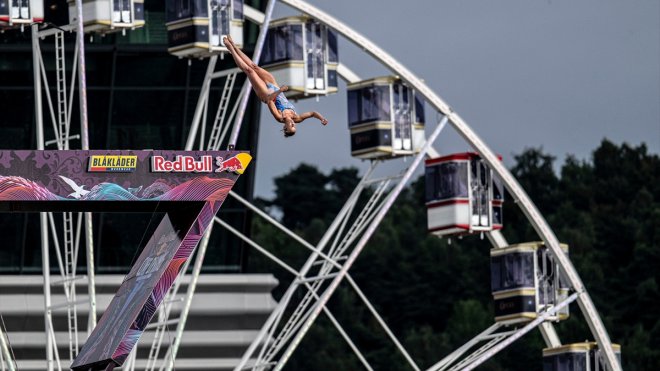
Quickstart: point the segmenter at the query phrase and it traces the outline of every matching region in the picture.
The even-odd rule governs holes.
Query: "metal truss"
[[[496,323],[429,368],[425,371],[456,371],[461,370],[465,371],[474,369],[492,357],[506,347],[542,323],[578,298],[578,293],[574,293],[556,306],[551,308],[545,312],[539,313],[538,317],[521,328],[516,328],[512,330],[498,331],[505,325]],[[472,352],[466,355],[466,352],[474,348],[481,343],[481,345]]]
[[[72,362],[78,352],[79,346],[78,332],[78,305],[88,303],[88,321],[86,331],[90,332],[96,324],[96,308],[91,213],[61,213],[61,227],[57,227],[60,217],[53,214],[40,212],[42,256],[42,265],[44,280],[45,330],[46,336],[46,369],[50,371],[56,368],[61,371],[62,366],[52,320],[53,311],[65,308],[67,320],[69,358]],[[43,150],[46,146],[55,144],[58,150],[69,150],[72,139],[81,139],[82,149],[88,149],[86,89],[84,62],[84,46],[82,28],[82,22],[63,27],[39,31],[37,24],[32,26],[32,38],[36,121],[37,125],[37,141],[38,149]],[[40,39],[53,36],[55,47],[55,100],[51,97],[48,79],[40,46]],[[72,136],[70,132],[76,77],[78,77],[80,115],[81,119],[81,134]],[[87,276],[77,276],[78,258],[82,228],[85,224],[85,235],[87,258]],[[72,65],[70,78],[67,78],[67,63],[65,43],[65,32],[77,31],[73,55],[70,61]],[[43,106],[42,92],[45,92],[47,105],[55,138],[47,142],[44,137],[43,122]],[[51,239],[54,245],[59,275],[58,280],[51,280],[50,271],[50,243]],[[52,285],[62,285],[66,300],[61,303],[52,304],[51,289]],[[88,295],[87,300],[77,300],[76,281],[87,279]],[[79,20],[82,13],[79,8]],[[79,7],[83,4],[77,1]]]
[[[224,228],[237,236],[296,277],[296,281],[303,284],[307,294],[311,294],[316,302],[320,299],[317,293],[318,289],[313,288],[310,282],[319,282],[318,277],[306,278],[299,271],[292,268],[267,250],[217,217],[216,221]],[[314,264],[327,264],[336,268],[341,268],[341,263],[322,252],[317,248],[294,233],[267,214],[236,194],[231,191],[231,196],[306,248],[320,257]],[[408,353],[403,347],[351,276],[347,272],[346,277],[347,281],[398,349],[415,370],[419,370]],[[389,180],[384,178],[378,180],[369,178],[378,163],[372,163],[372,166],[361,182],[357,189],[343,208],[353,210],[360,192],[370,184],[386,182]],[[373,370],[357,347],[324,305],[323,310],[361,362],[367,370]],[[382,186],[377,186],[369,201],[375,198],[382,198]],[[345,228],[345,222],[348,218],[345,213],[340,228]],[[265,340],[261,342],[255,341],[255,346],[261,346],[265,345]],[[274,362],[260,363],[265,367],[276,364]],[[281,319],[282,309],[276,310],[277,316]],[[331,273],[326,275],[327,279],[335,274]],[[393,176],[394,180],[400,176]]]
[[[314,247],[272,219],[271,222],[313,252],[300,270],[293,268],[218,218],[216,222],[263,253],[296,277],[278,305],[244,355],[236,369],[263,370],[273,368],[281,371],[321,311],[327,316],[367,370],[373,369],[326,306],[330,297],[345,278],[379,323],[413,369],[418,367],[350,276],[348,271],[426,154],[435,153],[431,145],[446,123],[450,123],[484,159],[502,181],[539,235],[549,248],[575,293],[554,308],[539,314],[538,318],[517,330],[497,332],[501,325],[494,325],[428,370],[472,369],[535,327],[539,327],[547,344],[552,347],[561,344],[553,326],[544,320],[572,301],[577,300],[594,337],[603,351],[605,364],[609,370],[617,371],[621,369],[612,350],[609,336],[579,276],[546,221],[518,183],[490,149],[454,111],[421,80],[387,53],[347,25],[301,0],[280,0],[285,4],[311,16],[330,27],[361,48],[396,74],[425,97],[428,103],[444,116],[425,145],[404,173],[377,179],[371,177],[377,161],[371,167],[318,244]],[[39,32],[37,24],[32,26],[35,96],[38,150],[54,143],[60,149],[69,149],[70,140],[80,138],[82,149],[89,149],[88,138],[86,92],[82,12],[82,0],[76,0],[78,15],[76,24]],[[91,214],[79,214],[75,223],[73,213],[66,213],[62,218],[64,235],[60,238],[55,215],[40,213],[44,283],[47,370],[62,369],[52,322],[52,310],[67,307],[69,338],[69,355],[72,359],[77,352],[77,305],[84,303],[76,299],[76,280],[87,279],[89,313],[87,331],[91,331],[96,324],[96,314]],[[233,122],[234,126],[227,144],[234,146],[238,135],[249,92],[249,81],[244,84],[233,108],[228,110],[238,68],[215,72],[217,56],[210,58],[185,149],[192,150],[200,131],[199,148],[220,149]],[[167,351],[159,370],[172,370],[209,238],[208,233],[200,244],[180,316],[172,321],[169,316],[181,282],[176,284],[160,308],[154,341],[151,346],[147,369],[155,370],[167,325],[177,324],[175,339]],[[38,39],[55,36],[56,64],[56,96],[51,97]],[[208,141],[205,136],[208,113],[210,87],[213,79],[225,77],[225,83]],[[266,15],[245,6],[245,16],[263,24],[255,51],[258,58],[275,0],[269,0]],[[74,84],[77,73],[79,87],[81,128],[79,137],[70,135]],[[77,31],[70,84],[67,84],[64,31]],[[87,252],[87,276],[76,276],[78,251],[83,225]],[[52,234],[61,279],[51,282],[50,276],[49,229]],[[45,141],[43,130],[43,91],[55,135],[53,140]],[[62,284],[66,299],[64,303],[51,304],[51,291],[52,284]],[[373,189],[366,204],[358,213],[355,209],[359,198],[367,187]],[[499,234],[490,234],[489,238],[497,248],[507,244]],[[339,74],[349,81],[358,77],[341,64]],[[232,192],[231,196],[265,218],[269,217]],[[4,351],[4,341],[0,341],[0,366],[9,355]],[[135,351],[124,366],[129,370],[135,369]],[[294,300],[294,294],[300,287],[305,293],[301,300]],[[481,343],[485,342],[470,354],[466,353]]]
[[[237,67],[215,72],[218,56],[211,56],[209,61],[194,114],[189,134],[186,143],[185,150],[193,150],[199,133],[198,149],[218,150],[223,142],[234,119],[238,111],[239,104],[235,103],[231,110],[228,110],[237,74],[241,72]],[[212,124],[210,136],[207,143],[205,136],[206,134],[206,124],[208,120],[209,98],[210,89],[213,81],[220,78],[225,78],[224,86],[214,119]],[[235,101],[238,102],[244,93],[242,89]]]
[[[486,361],[507,346],[534,328],[538,326],[547,347],[557,347],[562,345],[551,322],[545,320],[559,310],[574,301],[579,293],[575,293],[557,305],[544,312],[539,313],[537,318],[519,329],[498,331],[507,326],[501,323],[496,323],[491,326],[426,370],[427,371],[446,371],[469,370]],[[508,243],[500,231],[487,232],[488,239],[495,249],[508,247]],[[482,345],[470,353],[466,353],[480,344]]]
[[[558,264],[562,273],[577,294],[577,300],[593,336],[604,353],[604,362],[608,370],[617,371],[622,370],[611,347],[611,342],[609,336],[591,299],[574,266],[566,254],[562,251],[557,238],[545,219],[517,181],[499,160],[494,153],[455,111],[419,78],[389,54],[349,26],[326,13],[302,0],[279,0],[283,3],[314,18],[318,21],[328,26],[365,51],[395,74],[399,76],[424,97],[429,104],[448,118],[449,122],[457,131],[481,156],[495,172],[510,193],[540,237],[548,247]],[[558,338],[550,339],[546,336],[552,331],[548,325],[541,325],[545,341],[551,343],[558,342]],[[261,18],[254,10],[246,8],[246,15],[257,21]],[[342,78],[351,77],[351,74],[343,74]]]
[[[297,276],[283,296],[257,337],[252,343],[235,369],[265,370],[274,366],[274,370],[280,370],[286,363],[319,314],[326,309],[327,302],[342,280],[348,277],[348,271],[425,156],[426,151],[448,122],[445,117],[437,126],[427,140],[423,150],[415,158],[403,173],[380,178],[372,178],[373,171],[379,162],[374,161],[318,244],[313,246],[298,237],[293,237],[313,252],[300,270],[288,270]],[[378,321],[413,368],[420,370],[352,279],[347,279]],[[372,187],[373,191],[362,209],[356,213],[356,207],[362,193],[368,187]],[[262,212],[257,213],[291,236],[294,235]],[[300,287],[306,290],[302,299],[294,303],[294,294]],[[248,367],[248,362],[256,353],[261,346],[254,365]],[[246,201],[230,194],[253,210]],[[256,248],[256,243],[247,241]],[[245,236],[238,235],[245,240]]]

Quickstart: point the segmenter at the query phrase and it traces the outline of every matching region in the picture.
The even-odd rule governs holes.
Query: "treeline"
[[[529,149],[516,157],[512,172],[539,208],[561,241],[569,244],[571,257],[597,307],[613,341],[622,344],[624,370],[660,370],[660,160],[657,154],[649,154],[645,146],[616,145],[604,139],[589,162],[567,157],[558,175],[553,171],[555,158],[538,149]],[[477,236],[448,240],[429,236],[426,231],[426,210],[424,204],[424,181],[421,177],[404,191],[350,271],[352,275],[421,368],[427,368],[493,323],[492,297],[490,292],[489,243]],[[284,223],[312,243],[318,241],[360,179],[355,168],[337,169],[326,175],[309,165],[303,164],[275,180],[275,199],[259,201]],[[376,370],[404,370],[411,369],[349,286],[342,284],[332,298],[329,307]],[[287,366],[288,370],[359,370],[363,367],[327,318],[321,315]],[[530,333],[480,368],[484,370],[540,370],[543,342],[538,330]],[[308,251],[255,217],[253,238],[298,269],[309,255]],[[504,213],[504,235],[510,243],[540,240],[509,196]],[[570,318],[556,326],[563,343],[593,340],[577,305],[572,304]],[[289,273],[277,268],[256,252],[250,258],[250,270],[256,272],[275,272],[281,284],[274,294],[278,300],[292,279]]]

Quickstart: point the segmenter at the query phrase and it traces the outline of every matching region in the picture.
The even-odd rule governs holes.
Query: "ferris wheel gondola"
[[[144,0],[93,0],[89,1],[83,1],[82,11],[85,33],[99,33],[104,34],[122,31],[123,32],[127,29],[133,29],[141,27],[145,25],[144,10]],[[69,18],[71,23],[77,22],[76,0],[68,0]]]
[[[534,242],[513,245],[503,248],[491,249],[491,288],[495,303],[495,321],[508,324],[533,320],[543,311],[547,311],[568,297],[569,289],[565,282],[561,277],[558,266],[545,245],[541,242]],[[547,320],[554,321],[568,319],[569,312],[568,305]],[[562,244],[562,249],[568,254],[568,248],[567,244]]]
[[[477,232],[486,232],[502,229],[503,222],[502,211],[504,191],[501,184],[490,168],[477,153],[465,152],[426,160],[425,177],[428,231],[438,236],[467,234]]]
[[[602,357],[603,353],[595,342],[578,343],[570,344],[557,347],[543,349],[543,371],[606,371],[607,367]],[[618,344],[612,344],[612,350],[617,358],[618,362],[621,363],[621,346]]]
[[[222,35],[231,35],[238,48],[243,46],[243,26],[244,22],[243,5],[243,0],[166,0],[166,22],[168,37],[168,52],[179,57],[203,58],[229,51],[222,42]]]
[[[264,46],[261,65],[273,75],[276,81],[289,87],[285,95],[292,99],[302,99],[307,97],[331,94],[337,92],[338,81],[337,68],[338,64],[337,35],[335,31],[309,17],[303,16],[298,16],[273,20],[270,24]]]
[[[351,137],[351,155],[360,159],[389,158],[412,155],[419,152],[425,140],[424,123],[424,104],[420,95],[399,78],[394,76],[386,76],[348,84],[348,121]]]
[[[44,19],[44,4],[43,0],[0,0],[0,29],[17,28],[36,23],[41,23]]]

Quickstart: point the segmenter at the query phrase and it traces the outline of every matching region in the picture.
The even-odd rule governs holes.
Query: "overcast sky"
[[[413,1],[309,0],[313,4],[352,27],[385,50],[419,77],[460,114],[477,134],[495,151],[503,155],[506,165],[512,164],[512,156],[529,147],[541,147],[562,162],[568,153],[583,159],[589,159],[590,153],[605,137],[617,143],[625,142],[635,145],[645,142],[651,152],[660,153],[660,2],[656,0],[437,0]],[[313,164],[325,172],[336,167],[356,166],[364,171],[367,163],[351,157],[347,118],[345,84],[340,81],[340,93],[316,99],[301,100],[296,105],[299,111],[318,110],[331,121],[326,128],[311,119],[300,125],[296,136],[285,140],[281,133],[281,125],[273,121],[267,110],[263,110],[257,162],[256,196],[271,197],[273,189],[272,178],[285,173],[302,162]],[[390,74],[384,67],[346,40],[339,38],[339,60],[365,79]],[[471,149],[452,129],[446,129],[433,146],[442,154]],[[298,13],[284,5],[277,4],[275,18]],[[436,115],[427,105],[427,133],[435,126]]]

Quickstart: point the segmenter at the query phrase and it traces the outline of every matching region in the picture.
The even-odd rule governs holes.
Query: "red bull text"
[[[151,168],[152,172],[194,172],[196,173],[213,172],[213,163],[212,156],[202,156],[200,160],[195,160],[195,158],[191,156],[184,156],[178,155],[174,161],[167,160],[162,156],[152,156],[151,161]]]

